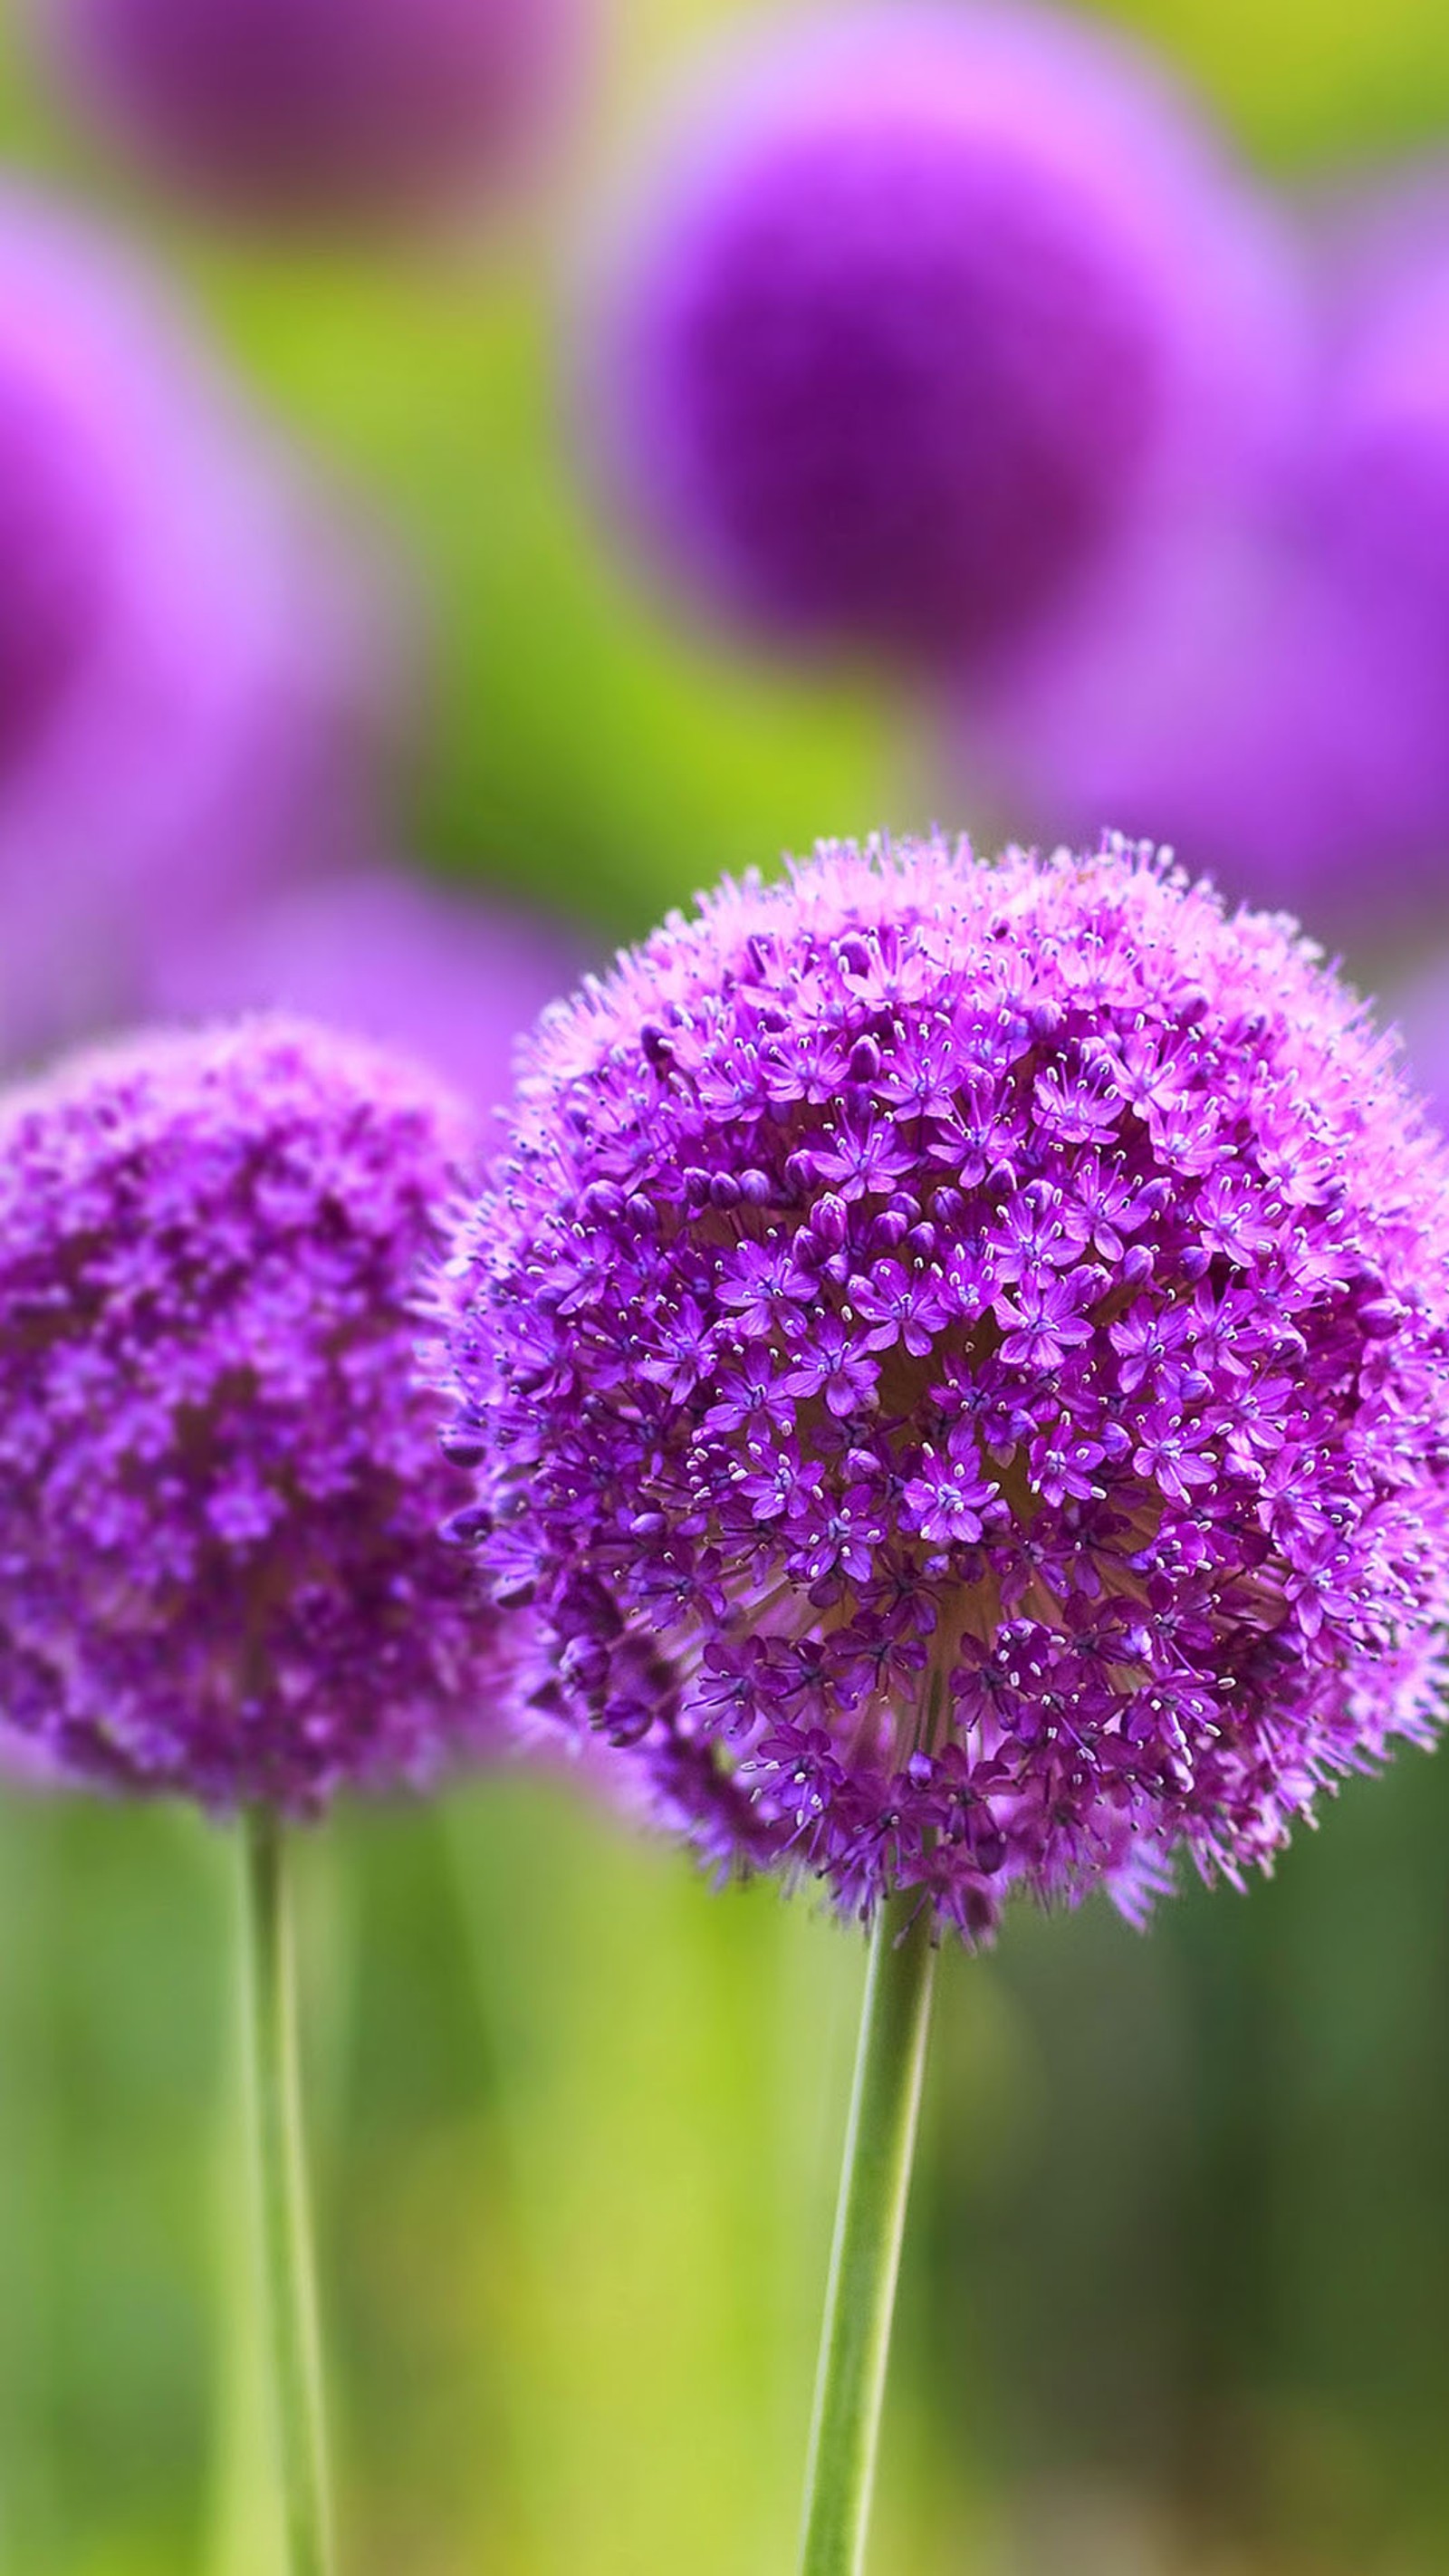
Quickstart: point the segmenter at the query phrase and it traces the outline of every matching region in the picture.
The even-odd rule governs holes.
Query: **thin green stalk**
[[[320,2342],[302,2136],[286,1830],[273,1810],[250,1809],[242,1826],[242,1911],[248,2107],[259,2219],[265,2325],[288,2576],[330,2576],[332,2557],[325,2460]]]
[[[900,2255],[926,2053],[935,1953],[932,1909],[909,1891],[881,1906],[871,1945],[818,2368],[800,2562],[801,2576],[862,2576]]]

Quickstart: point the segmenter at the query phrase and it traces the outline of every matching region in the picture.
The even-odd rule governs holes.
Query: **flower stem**
[[[247,2096],[260,2232],[264,2314],[288,2576],[329,2576],[332,2560],[325,2464],[320,2343],[302,2138],[294,1973],[285,1827],[274,1811],[260,1806],[247,1812],[242,1829],[242,1909],[244,2014],[247,2037]]]
[[[800,2564],[801,2576],[862,2576],[901,2246],[924,2070],[935,1956],[933,1909],[908,1890],[880,1907],[872,1940],[837,2212],[817,2377]]]

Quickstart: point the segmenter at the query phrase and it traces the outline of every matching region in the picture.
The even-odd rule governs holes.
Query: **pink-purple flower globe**
[[[664,566],[734,620],[785,641],[932,663],[987,654],[1054,606],[1166,480],[1259,436],[1296,336],[1276,238],[1175,97],[1112,39],[1044,14],[905,6],[867,9],[774,42],[723,111],[715,95],[647,200],[610,295],[600,363],[612,478]]]
[[[189,324],[137,265],[91,226],[18,190],[0,189],[0,1061],[23,1061],[136,1012],[159,946],[201,935],[261,888],[363,853],[374,844],[366,753],[381,696],[375,590],[283,460],[212,370]]]
[[[439,1538],[439,1520],[467,1498],[463,1479],[438,1453],[438,1404],[414,1374],[414,1288],[474,1129],[467,1109],[415,1067],[298,1021],[263,1019],[197,1035],[160,1034],[76,1059],[0,1108],[0,1720],[63,1775],[133,1791],[183,1792],[219,1809],[257,1800],[306,1813],[343,1787],[420,1782],[487,1737],[496,1696],[499,1622],[478,1603],[468,1561]]]
[[[941,844],[823,848],[781,884],[726,886],[542,1022],[509,1154],[456,1244],[442,1287],[454,1456],[472,1466],[479,1556],[499,1604],[531,1601],[551,1673],[533,1699],[555,1722],[619,1745],[710,1852],[816,1872],[850,1909],[910,1887],[971,1936],[989,1929],[1008,1890],[1069,1898],[1102,1881],[1135,1912],[1184,1845],[1206,1872],[1268,1863],[1318,1790],[1435,1723],[1449,1572],[1449,1166],[1356,1002],[1280,919],[1238,914],[1140,848],[984,863]]]
[[[41,0],[42,34],[74,93],[156,173],[223,205],[273,216],[355,220],[408,211],[496,185],[534,137],[577,33],[575,0]]]

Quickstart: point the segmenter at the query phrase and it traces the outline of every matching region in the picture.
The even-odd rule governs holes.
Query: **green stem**
[[[242,1826],[242,1913],[249,2122],[256,2180],[266,2337],[286,2545],[286,2576],[329,2576],[332,2560],[325,2465],[320,2344],[302,2137],[294,1975],[285,1827],[272,1809],[250,1809]]]
[[[898,2270],[925,2061],[935,1954],[932,1909],[909,1890],[881,1907],[872,1939],[820,2349],[800,2563],[801,2576],[862,2576]]]

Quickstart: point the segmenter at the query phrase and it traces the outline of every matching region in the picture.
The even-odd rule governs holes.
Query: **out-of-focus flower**
[[[607,421],[607,469],[663,565],[732,618],[782,641],[937,662],[982,657],[1056,606],[1127,524],[1211,460],[1214,473],[1264,438],[1297,363],[1298,310],[1278,234],[1176,97],[1130,52],[1102,34],[1035,12],[911,7],[860,11],[775,44],[722,110],[715,96],[649,195],[608,296],[592,413]]]
[[[70,1776],[137,1791],[182,1791],[218,1808],[253,1802],[311,1811],[342,1786],[417,1782],[488,1738],[496,1699],[499,1623],[476,1599],[467,1560],[439,1537],[439,1519],[466,1500],[465,1480],[438,1452],[438,1403],[416,1379],[414,1289],[474,1126],[465,1106],[412,1066],[299,1022],[259,1020],[228,1031],[152,1037],[78,1059],[4,1103],[0,1121],[0,1702],[5,1724]]]
[[[1042,835],[1092,833],[1108,818],[1170,841],[1191,868],[1210,868],[1234,894],[1286,904],[1332,935],[1383,946],[1443,913],[1449,893],[1449,219],[1442,186],[1358,207],[1321,248],[1321,351],[1297,435],[1262,477],[1153,533],[988,691],[962,697],[967,772],[993,784],[1014,818]]]
[[[296,1010],[368,1039],[402,1047],[436,1067],[480,1111],[491,1110],[509,1091],[515,1042],[553,996],[573,982],[581,962],[581,943],[539,915],[381,867],[334,877],[281,894],[239,915],[190,948],[171,944],[158,957],[149,999],[158,1017],[210,1018],[258,1008]]]
[[[156,174],[224,206],[269,217],[365,221],[496,188],[527,150],[558,90],[579,34],[577,0],[200,0],[41,0],[41,34],[76,100]]]
[[[852,1910],[911,1887],[970,1935],[988,1930],[1008,1889],[1072,1897],[1099,1881],[1139,1911],[1183,1845],[1208,1872],[1268,1862],[1321,1787],[1434,1725],[1449,1582],[1449,1203],[1444,1160],[1357,1003],[1279,919],[1238,915],[1140,849],[974,864],[964,849],[825,847],[783,885],[724,887],[543,1023],[512,1140],[441,1282],[455,1454],[474,1465],[479,1554],[498,1603],[533,1602],[553,1675],[534,1697],[563,1724],[621,1746],[710,1853],[817,1872]]]
[[[186,328],[127,258],[85,225],[12,190],[0,192],[0,1053],[12,1061],[135,1009],[157,942],[194,935],[259,886],[357,854],[369,841],[365,738],[381,691],[366,584],[286,468],[213,378]]]
[[[1345,299],[1349,309],[1324,410],[1318,494],[1331,558],[1361,610],[1376,624],[1398,626],[1417,650],[1435,662],[1441,692],[1449,683],[1449,183],[1441,172],[1435,183],[1426,177],[1382,208],[1364,208],[1360,225],[1371,237]],[[1444,771],[1449,782],[1449,745],[1445,742]]]
[[[1445,672],[1410,640],[1402,621],[1356,595],[1335,567],[1308,499],[1306,456],[1303,491],[1290,497],[1282,488],[1190,513],[1118,563],[1079,612],[1043,636],[987,689],[960,693],[953,758],[1021,825],[1046,839],[1091,837],[1109,816],[1161,835],[1192,870],[1208,870],[1234,896],[1290,908],[1323,933],[1375,941],[1396,936],[1443,904],[1449,851],[1449,765],[1444,730]]]

